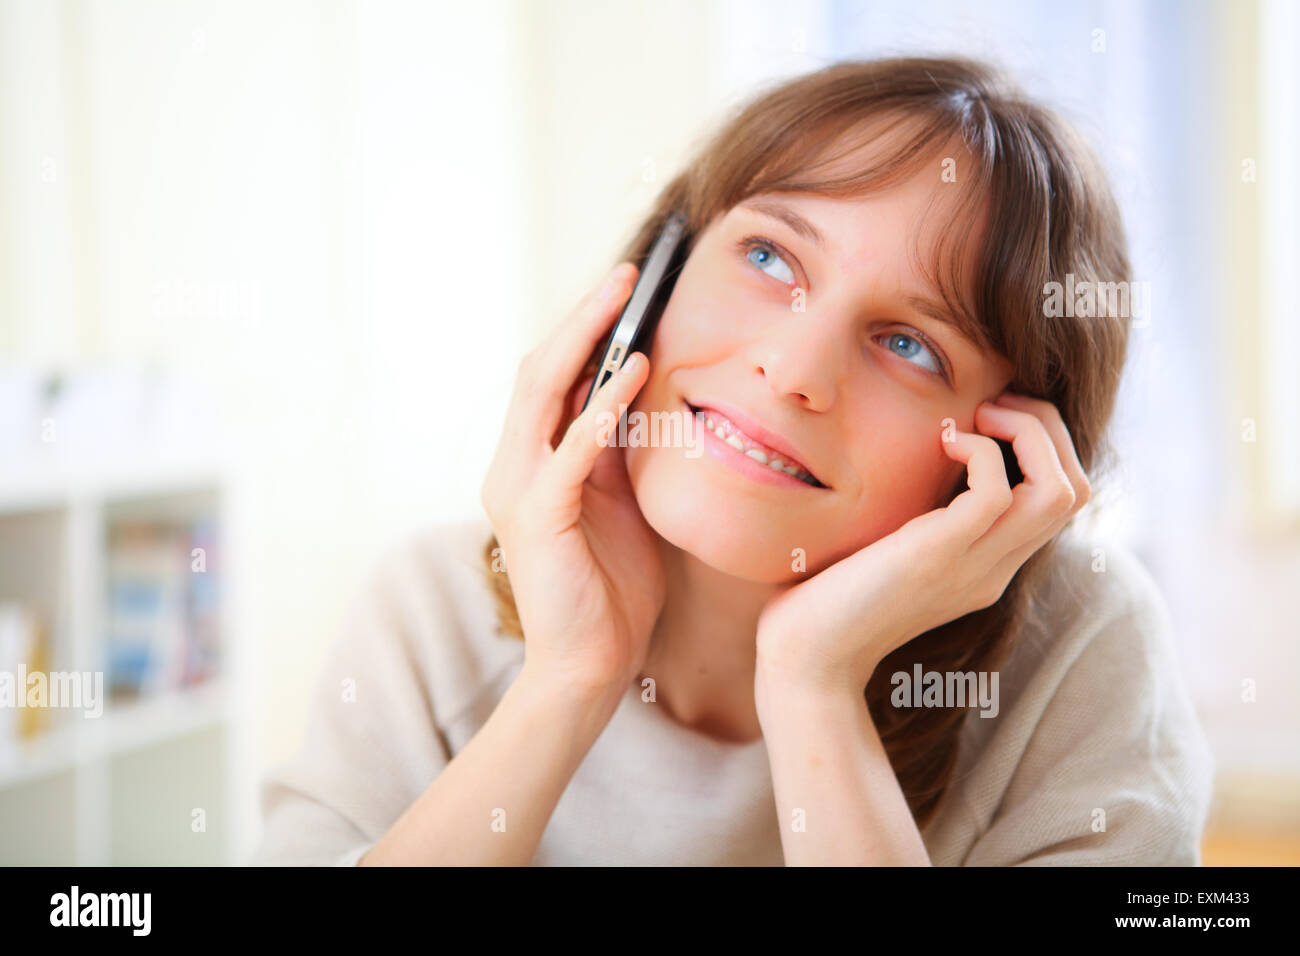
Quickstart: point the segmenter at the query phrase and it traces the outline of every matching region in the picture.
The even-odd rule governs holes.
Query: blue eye
[[[790,268],[771,246],[760,240],[746,240],[751,243],[746,254],[746,260],[761,270],[766,272],[769,266],[778,265],[784,274],[767,272],[779,281],[789,284],[795,281],[794,273]]]
[[[906,359],[910,359],[922,353],[929,356],[929,364],[924,367],[936,374],[946,377],[944,370],[933,351],[918,338],[909,334],[896,332],[887,335],[888,347],[897,354]],[[901,342],[904,347],[900,350],[894,347]]]

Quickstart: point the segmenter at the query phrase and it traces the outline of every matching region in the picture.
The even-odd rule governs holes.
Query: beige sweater
[[[1199,841],[1211,798],[1214,762],[1178,672],[1165,607],[1152,579],[1135,557],[1113,543],[1105,543],[1105,571],[1093,572],[1093,543],[1065,534],[1039,598],[1047,624],[1028,624],[999,676],[997,717],[971,707],[963,725],[959,760],[947,795],[922,837],[935,865],[1199,865]],[[427,529],[388,554],[372,571],[324,663],[312,700],[306,739],[297,754],[271,771],[263,788],[264,834],[252,861],[257,864],[355,864],[484,724],[523,664],[523,642],[496,633],[494,607],[481,571],[480,554],[491,530],[484,519]],[[745,745],[719,741],[679,724],[653,703],[645,703],[635,682],[564,792],[533,859],[533,865],[782,865],[783,859],[770,771],[763,739]]]

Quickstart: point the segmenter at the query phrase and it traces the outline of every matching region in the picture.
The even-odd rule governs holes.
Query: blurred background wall
[[[1099,528],[1134,547],[1166,590],[1186,676],[1221,764],[1207,863],[1300,859],[1300,702],[1291,687],[1300,670],[1300,460],[1296,447],[1300,347],[1289,284],[1297,256],[1297,6],[1288,2],[862,2],[497,0],[477,3],[0,0],[0,599],[43,620],[50,660],[81,668],[106,654],[125,675],[117,719],[88,744],[83,724],[28,729],[0,766],[0,863],[41,857],[9,824],[44,817],[48,834],[77,821],[65,854],[79,862],[237,861],[256,843],[256,778],[298,744],[315,669],[361,576],[384,549],[422,524],[473,514],[518,361],[607,269],[657,191],[708,130],[765,83],[843,58],[900,53],[964,53],[996,59],[1081,128],[1107,162],[1127,220],[1137,280],[1151,282],[1154,312],[1139,331],[1114,433],[1124,464],[1096,508]],[[205,698],[199,669],[145,687],[127,651],[142,581],[165,596],[164,575],[142,558],[175,541],[186,556],[215,527],[221,615],[218,690]],[[192,812],[205,798],[175,787],[189,734],[209,736],[213,823],[196,832]],[[174,613],[178,632],[197,616],[194,596]],[[151,811],[143,791],[167,794]]]

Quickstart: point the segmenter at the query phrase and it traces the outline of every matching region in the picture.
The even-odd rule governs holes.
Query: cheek
[[[692,283],[683,276],[657,326],[651,349],[652,366],[648,380],[634,400],[632,409],[642,411],[675,408],[684,381],[677,379],[684,371],[689,378],[690,370],[714,365],[732,356],[741,345],[733,326],[725,317],[735,311],[735,305],[724,301],[722,296],[706,291],[699,279]]]
[[[945,454],[941,445],[942,419],[936,416],[932,422],[913,407],[879,408],[877,404],[870,417],[865,417],[856,425],[855,432],[865,437],[854,448],[851,471],[857,478],[850,506],[852,513],[849,523],[855,538],[865,537],[868,541],[891,533],[911,519],[943,505],[942,499],[964,468]]]
[[[702,269],[688,275],[684,273],[677,285],[656,331],[654,348],[661,361],[671,365],[703,364],[728,354],[738,345],[738,323],[731,317],[743,313],[743,309],[728,292],[727,284],[721,276],[710,279],[710,273]]]
[[[696,337],[699,329],[692,329],[685,319],[685,310],[675,298],[669,305],[660,321],[656,330],[653,347],[653,355],[658,366],[671,365],[681,361],[692,353],[692,339]]]

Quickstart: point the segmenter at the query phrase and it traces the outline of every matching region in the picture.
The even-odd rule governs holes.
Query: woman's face
[[[896,530],[912,518],[941,505],[964,471],[940,446],[944,418],[969,432],[977,405],[1001,392],[1011,380],[1011,365],[1003,356],[984,354],[950,325],[916,308],[914,299],[931,300],[942,310],[942,298],[913,266],[916,225],[937,186],[943,204],[938,162],[909,181],[864,198],[848,200],[811,195],[769,194],[752,197],[715,219],[698,237],[656,332],[649,379],[632,406],[632,412],[703,412],[727,433],[740,427],[731,444],[698,429],[699,454],[676,447],[626,447],[626,462],[639,505],[649,524],[665,539],[723,572],[756,581],[785,582],[807,575],[793,569],[797,547],[810,574]],[[811,473],[823,488],[771,468],[773,445],[785,453],[777,463]],[[929,221],[963,229],[939,208]],[[922,235],[922,250],[930,249],[934,234]]]

